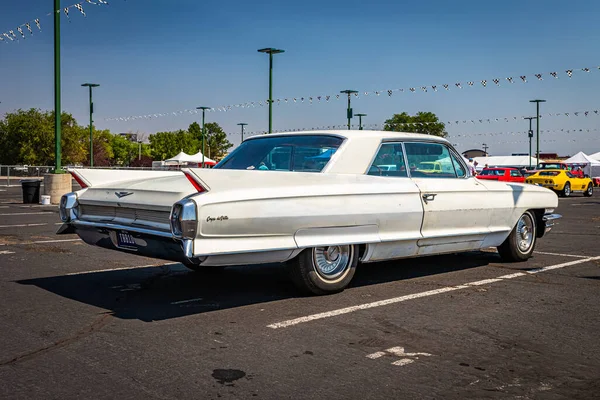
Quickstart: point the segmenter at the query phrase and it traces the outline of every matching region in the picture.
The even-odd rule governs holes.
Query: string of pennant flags
[[[524,75],[520,75],[517,77],[495,78],[490,80],[470,81],[457,82],[453,84],[448,84],[421,86],[406,88],[358,92],[351,94],[356,97],[363,96],[375,96],[386,95],[391,98],[394,93],[436,92],[440,91],[459,90],[468,87],[478,86],[480,83],[482,87],[495,86],[499,86],[503,83],[514,84],[518,82],[523,83],[528,83],[528,76]],[[275,105],[306,103],[310,105],[314,104],[327,103],[335,100],[346,99],[348,95],[344,94],[337,94],[333,95],[322,95],[298,97],[278,98],[272,101]],[[201,111],[194,109],[180,110],[147,114],[104,118],[105,121],[127,121],[143,119],[152,119],[173,116],[177,116],[193,114],[197,114]],[[582,73],[587,74],[594,70],[600,71],[600,66],[589,68],[568,69],[561,72],[556,71],[545,73],[537,73],[529,76],[531,79],[537,81],[543,81],[545,76],[549,76],[553,79],[559,79],[561,75],[572,79],[574,74]],[[227,112],[237,109],[252,108],[268,106],[270,100],[260,100],[242,103],[218,106],[205,110],[208,112]]]
[[[26,22],[16,27],[16,31],[19,33],[19,36],[16,35],[14,29],[10,29],[0,34],[0,42],[8,43],[15,42],[19,42],[19,38],[25,40],[27,36],[24,31],[29,31],[31,37],[34,33],[34,29],[38,32],[42,32],[42,23],[39,17]],[[78,10],[86,18],[86,13],[83,6],[88,4],[95,5],[109,5],[108,1],[104,0],[84,0],[68,6],[56,11],[58,13],[63,12],[65,16],[69,19],[69,10],[72,9]],[[52,16],[52,12],[45,15],[48,16]],[[31,27],[35,25],[36,30]]]

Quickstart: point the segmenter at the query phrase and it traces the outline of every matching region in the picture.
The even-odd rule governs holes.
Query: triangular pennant
[[[493,81],[495,84],[499,86],[499,84],[500,80],[498,78],[494,78]]]
[[[567,70],[565,71],[569,77],[572,77],[573,71],[574,70]]]
[[[511,77],[507,77],[506,80],[510,83],[514,83],[513,78]]]
[[[21,35],[24,40],[25,38],[25,36],[21,27],[19,26],[17,29],[18,31]]]
[[[76,4],[73,6],[79,10],[84,17],[86,17],[85,11],[84,10],[81,4]]]
[[[483,87],[486,87],[487,85],[487,80],[482,80],[481,83]]]
[[[33,32],[31,28],[30,23],[26,23],[25,25],[28,30],[29,31],[32,36],[33,34]]]
[[[542,74],[535,74],[535,75],[538,79],[539,80],[544,80],[542,78]]]
[[[550,75],[553,76],[553,77],[558,79],[558,75],[557,72],[550,72]]]
[[[527,82],[526,77],[527,76],[520,76],[520,77],[523,82]]]

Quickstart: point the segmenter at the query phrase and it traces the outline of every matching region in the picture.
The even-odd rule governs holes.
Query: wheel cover
[[[523,253],[528,253],[532,246],[534,242],[534,224],[533,220],[529,214],[522,215],[517,224],[516,236],[517,246],[519,250]]]
[[[588,188],[587,190],[589,195],[592,195],[593,193],[593,188],[591,184],[590,185],[589,183]]]
[[[565,195],[568,196],[569,196],[571,191],[570,188],[570,184],[567,183],[565,186],[564,191]]]
[[[313,248],[313,262],[315,270],[320,276],[327,280],[334,280],[344,273],[350,267],[352,256],[352,246],[348,245],[342,245],[338,246],[330,246]]]

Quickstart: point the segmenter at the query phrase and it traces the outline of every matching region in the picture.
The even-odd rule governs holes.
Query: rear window
[[[256,139],[251,139],[244,142],[235,150],[213,168],[220,169],[237,169],[260,170],[313,172],[321,172],[342,143],[343,139],[338,137],[325,135],[288,135],[271,137],[267,136]]]
[[[538,175],[543,176],[556,176],[561,172],[557,171],[542,171],[538,173],[540,174]]]
[[[539,164],[538,169],[564,169],[564,165],[559,163],[546,163],[542,164]]]

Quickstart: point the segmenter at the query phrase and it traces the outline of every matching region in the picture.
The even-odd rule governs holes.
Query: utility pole
[[[358,114],[354,114],[359,117],[359,130],[360,130],[364,129],[362,127],[362,118],[363,116],[367,116],[367,114],[361,113],[356,113]]]
[[[80,86],[85,87],[89,87],[89,103],[90,121],[89,125],[90,135],[90,151],[89,149],[90,157],[90,168],[93,167],[93,112],[92,89],[93,87],[97,87],[101,85],[98,84],[90,83],[85,83]]]
[[[269,54],[269,101],[268,99],[269,107],[269,128],[268,132],[272,134],[272,81],[273,59],[273,54],[277,54],[285,52],[284,50],[272,48],[264,48],[257,50],[258,52],[267,53]]]
[[[350,130],[352,114],[351,101],[351,95],[359,92],[355,90],[344,90],[339,92],[347,94],[348,98],[347,113],[347,120],[348,120],[347,124],[348,130]]]
[[[241,143],[242,143],[244,139],[243,140],[244,136],[244,126],[249,124],[245,123],[238,123],[237,125],[241,126]]]
[[[210,107],[206,107],[202,106],[204,107],[198,107],[196,108],[202,110],[202,160],[202,167],[200,168],[204,168],[205,150],[205,110],[212,108]]]
[[[55,168],[54,173],[62,173],[61,158],[61,88],[60,55],[60,19],[61,13],[60,0],[54,0],[53,12],[54,18],[54,93],[55,129]]]
[[[489,146],[485,143],[482,144],[484,151],[484,152],[487,157],[488,153],[487,155],[487,150]]]
[[[533,119],[537,119],[537,117],[524,117],[524,119],[528,119],[529,121],[529,128],[528,132],[529,144],[529,166],[531,169],[532,147],[532,142],[533,134],[532,125],[532,121]]]
[[[539,162],[539,119],[540,121],[539,106],[540,102],[546,102],[546,100],[534,99],[536,100],[530,100],[530,102],[535,102],[536,104],[536,131],[537,129],[536,138],[536,143],[537,141],[536,150],[536,157],[538,164]]]

